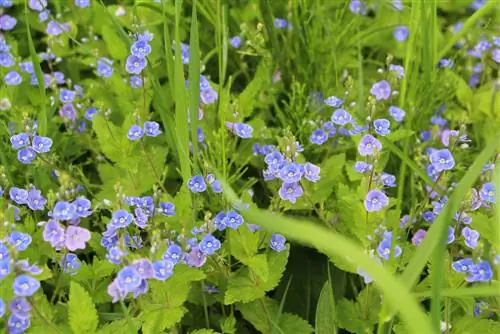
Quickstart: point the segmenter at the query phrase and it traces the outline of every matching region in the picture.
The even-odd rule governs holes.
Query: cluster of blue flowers
[[[13,149],[17,150],[17,158],[21,163],[25,164],[29,164],[33,162],[38,154],[45,153],[49,152],[51,148],[53,143],[52,139],[43,136],[39,136],[34,132],[21,132],[10,137],[10,141]]]
[[[136,124],[132,125],[129,129],[127,134],[127,138],[130,140],[135,141],[139,140],[145,135],[151,137],[156,137],[161,134],[160,126],[157,122],[151,121],[146,121],[144,124],[143,128]]]
[[[205,180],[202,176],[196,175],[190,178],[187,183],[188,187],[192,193],[201,193],[207,190],[207,183],[211,186],[212,192],[219,193],[223,192],[222,186],[220,181],[215,179],[215,175],[210,173],[206,176]]]
[[[10,315],[7,321],[7,327],[10,333],[22,333],[29,328],[31,315],[32,303],[29,298],[35,294],[41,286],[40,281],[33,277],[42,273],[42,269],[35,265],[30,265],[28,261],[23,259],[18,258],[21,252],[25,251],[31,243],[32,239],[30,235],[16,231],[12,231],[8,237],[0,241],[0,281],[5,280],[9,275],[14,275],[12,286],[14,297],[8,304],[8,308]],[[7,311],[6,305],[4,300],[0,298],[0,317],[3,317]]]
[[[130,50],[130,54],[127,58],[125,66],[126,71],[133,76],[130,78],[131,86],[135,88],[142,87],[143,83],[140,75],[147,65],[147,56],[151,53],[152,49],[148,42],[149,42],[153,39],[153,35],[147,31],[141,34],[138,34],[136,41],[131,45]]]

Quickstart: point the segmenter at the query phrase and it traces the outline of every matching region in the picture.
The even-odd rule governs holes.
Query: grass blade
[[[315,333],[318,334],[337,334],[337,327],[335,321],[336,317],[335,302],[333,288],[330,275],[330,270],[328,270],[328,280],[324,284],[320,294],[316,310]]]
[[[200,56],[198,28],[197,11],[196,0],[193,3],[191,23],[190,44],[189,80],[189,109],[191,128],[191,140],[193,147],[193,162],[196,170],[198,167],[198,141],[197,137],[198,123],[198,114],[200,95]]]

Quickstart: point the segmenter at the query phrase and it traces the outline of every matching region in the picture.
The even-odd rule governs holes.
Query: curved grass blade
[[[374,280],[377,286],[391,305],[397,306],[401,316],[412,333],[433,333],[429,320],[415,299],[402,282],[372,259],[357,245],[343,236],[333,232],[325,227],[317,225],[311,222],[281,217],[259,209],[249,208],[241,211],[242,215],[249,221],[263,226],[271,231],[280,233],[303,244],[310,245],[328,255],[346,257],[364,269]],[[241,203],[236,195],[219,173],[218,177],[223,185],[224,193],[228,200],[234,204]]]
[[[195,170],[198,168],[198,141],[197,137],[198,123],[198,114],[200,95],[200,57],[199,38],[196,0],[193,2],[191,23],[190,42],[189,76],[189,106],[191,129],[191,140],[193,147],[193,162]]]
[[[500,297],[500,285],[498,282],[494,282],[489,285],[483,285],[470,287],[466,287],[451,289],[444,289],[440,291],[443,297],[455,298],[470,297]],[[424,299],[432,297],[432,290],[423,292],[415,293],[414,296],[420,299]]]

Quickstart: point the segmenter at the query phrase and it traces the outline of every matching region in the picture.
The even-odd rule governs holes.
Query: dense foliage
[[[0,0],[0,277],[0,333],[287,333],[499,333],[500,213],[498,209],[500,100],[500,13],[496,1],[254,0],[123,0]]]

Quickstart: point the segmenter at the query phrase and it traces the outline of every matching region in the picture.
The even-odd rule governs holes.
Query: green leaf
[[[313,203],[318,203],[325,200],[333,193],[336,184],[345,179],[342,173],[346,158],[345,153],[332,156],[325,160],[321,166],[320,179],[317,183],[317,185],[312,195],[312,199]]]
[[[156,334],[162,331],[167,328],[173,327],[176,323],[180,322],[182,318],[187,311],[185,307],[180,306],[178,307],[160,307],[155,310],[150,311],[144,314],[143,317],[142,333],[147,334]]]
[[[315,334],[332,334],[337,333],[337,328],[335,323],[336,315],[336,310],[334,297],[330,281],[326,281],[321,291],[317,305],[316,309]]]
[[[104,25],[102,31],[102,35],[107,47],[109,53],[114,59],[119,60],[124,60],[127,56],[129,52],[125,43],[120,37],[116,31],[117,30],[111,27],[112,26]]]
[[[470,317],[465,316],[460,319],[457,323],[453,325],[452,329],[453,333],[468,334],[475,334],[479,333],[484,334],[496,334],[500,332],[500,324],[498,321],[487,319],[481,319]]]
[[[217,332],[211,329],[198,329],[200,330],[196,330],[192,332],[190,333],[192,334],[216,334],[220,332]]]
[[[134,327],[138,333],[141,324],[140,320],[135,318],[132,318],[130,322],[126,319],[118,320],[112,322],[104,325],[100,327],[96,334],[108,334],[125,333],[129,333],[130,331],[130,323],[132,323],[133,329]]]
[[[70,282],[70,289],[68,307],[69,325],[70,323],[71,328],[75,334],[93,333],[96,331],[99,321],[97,312],[94,304],[87,291],[75,282]]]

